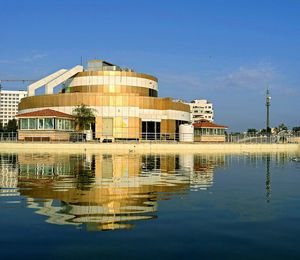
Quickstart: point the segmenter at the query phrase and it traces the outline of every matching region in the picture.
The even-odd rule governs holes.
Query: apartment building
[[[9,120],[14,119],[18,111],[18,104],[20,103],[21,99],[27,96],[27,91],[23,91],[1,90],[0,95],[0,121],[2,125],[6,125],[7,124]]]
[[[193,123],[200,120],[207,120],[211,122],[215,121],[214,120],[214,115],[213,104],[210,102],[204,99],[201,99],[197,100],[197,99],[192,101],[189,103],[191,114],[191,119],[192,123]]]

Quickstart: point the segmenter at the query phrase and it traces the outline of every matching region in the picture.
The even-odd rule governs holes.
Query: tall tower
[[[266,131],[269,136],[270,133],[270,123],[269,114],[270,106],[271,98],[269,88],[267,88],[266,95],[266,105],[267,111],[266,126]]]

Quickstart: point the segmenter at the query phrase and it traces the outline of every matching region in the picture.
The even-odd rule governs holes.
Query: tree
[[[80,130],[88,130],[91,124],[94,123],[95,123],[95,114],[96,110],[89,107],[84,104],[80,104],[82,105],[78,105],[73,111],[73,115],[75,116],[75,122],[79,129]]]
[[[267,130],[265,129],[261,129],[259,133],[261,134],[259,135],[266,135],[267,134]]]
[[[247,131],[247,133],[251,135],[255,135],[257,132],[257,130],[253,128],[249,128]]]
[[[300,126],[296,126],[298,127],[293,127],[292,130],[294,132],[300,132]]]
[[[9,132],[16,132],[18,128],[17,124],[17,120],[16,119],[13,119],[9,120],[5,128],[6,131]]]
[[[284,123],[281,123],[278,127],[279,133],[280,131],[284,131],[288,130],[287,125],[286,127]]]

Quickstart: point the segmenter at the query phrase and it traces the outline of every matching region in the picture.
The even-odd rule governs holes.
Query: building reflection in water
[[[183,194],[190,190],[198,190],[207,189],[213,185],[213,175],[215,167],[225,165],[225,155],[156,154],[144,155],[130,153],[128,154],[89,154],[79,155],[57,154],[1,154],[1,165],[0,183],[2,190],[12,189],[27,197],[27,207],[35,209],[35,213],[47,216],[46,222],[56,224],[85,225],[88,230],[108,230],[124,228],[132,228],[136,221],[156,218],[158,200],[170,198],[170,194]]]

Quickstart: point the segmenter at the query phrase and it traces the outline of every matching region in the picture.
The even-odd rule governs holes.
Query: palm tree
[[[286,127],[284,123],[281,123],[278,127],[279,131],[288,130],[287,125]]]
[[[80,104],[82,105],[78,105],[73,111],[73,115],[75,116],[75,122],[79,129],[80,130],[89,130],[92,123],[95,123],[95,116],[96,110],[85,105],[86,104]]]

